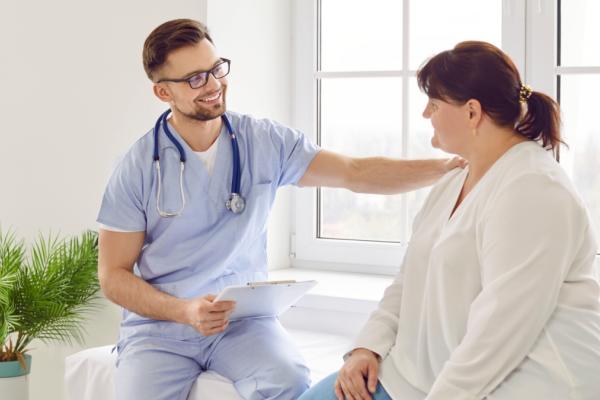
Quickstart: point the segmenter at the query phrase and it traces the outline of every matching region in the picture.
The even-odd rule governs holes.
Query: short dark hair
[[[198,21],[189,19],[176,19],[163,23],[152,31],[145,41],[143,49],[143,61],[144,69],[148,77],[153,81],[153,75],[166,61],[169,54],[174,51],[186,46],[194,45],[205,39],[213,43],[206,26],[202,23]]]
[[[499,126],[512,127],[517,132],[528,139],[538,141],[546,148],[553,151],[556,159],[559,159],[560,143],[564,144],[560,132],[560,113],[558,103],[543,93],[533,91],[525,98],[519,95],[525,86],[521,80],[519,72],[512,60],[500,49],[489,43],[478,41],[466,41],[456,45],[453,49],[441,52],[427,61],[417,72],[417,78],[420,89],[431,98],[435,98],[448,102],[463,104],[472,98],[479,101],[484,112]],[[523,113],[521,106],[522,101],[527,105]]]

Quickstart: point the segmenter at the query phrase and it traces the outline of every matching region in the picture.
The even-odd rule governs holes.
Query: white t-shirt
[[[199,158],[203,163],[207,170],[209,176],[212,175],[213,170],[218,147],[220,142],[223,135],[219,135],[213,143],[207,150],[203,152],[199,152],[195,151],[194,152]]]

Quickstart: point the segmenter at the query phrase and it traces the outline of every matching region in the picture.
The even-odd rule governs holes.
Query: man
[[[213,302],[214,297],[224,286],[267,279],[266,220],[277,188],[284,185],[339,187],[366,193],[398,193],[427,185],[458,165],[458,160],[431,160],[411,161],[380,158],[351,158],[320,149],[298,132],[273,122],[226,111],[227,77],[230,62],[218,55],[205,26],[193,20],[175,20],[164,23],[153,31],[145,42],[143,56],[146,73],[153,83],[154,94],[171,108],[171,117],[159,120],[155,128],[135,143],[116,169],[107,186],[98,219],[100,231],[99,278],[105,295],[125,309],[119,340],[116,385],[117,399],[173,400],[186,399],[192,384],[202,371],[213,370],[231,380],[244,399],[295,399],[309,386],[309,373],[295,347],[277,320],[268,318],[228,322],[228,316],[236,305],[231,302]],[[246,198],[245,208],[231,193],[237,193]]]

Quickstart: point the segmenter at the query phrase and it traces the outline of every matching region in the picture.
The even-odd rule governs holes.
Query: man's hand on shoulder
[[[456,168],[465,168],[468,164],[467,160],[466,160],[459,156],[455,156],[455,157],[447,159],[447,160],[444,165],[445,169],[446,167],[446,172],[448,172]]]

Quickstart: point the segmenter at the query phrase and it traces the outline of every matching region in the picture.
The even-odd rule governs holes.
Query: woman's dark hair
[[[510,127],[528,139],[540,142],[545,149],[552,150],[555,157],[559,161],[560,143],[565,144],[560,135],[560,113],[558,103],[543,93],[533,91],[523,84],[516,66],[506,54],[492,44],[478,41],[466,41],[456,45],[453,49],[441,52],[427,61],[417,72],[418,83],[421,90],[430,97],[451,103],[462,104],[473,98],[479,101],[483,111],[499,126]],[[521,107],[524,102],[525,110]]]
[[[145,41],[143,49],[143,63],[146,74],[152,81],[154,72],[160,68],[165,63],[167,58],[170,53],[183,47],[197,44],[205,38],[212,43],[212,39],[209,34],[207,27],[199,21],[188,19],[176,19],[163,23],[152,31]]]

